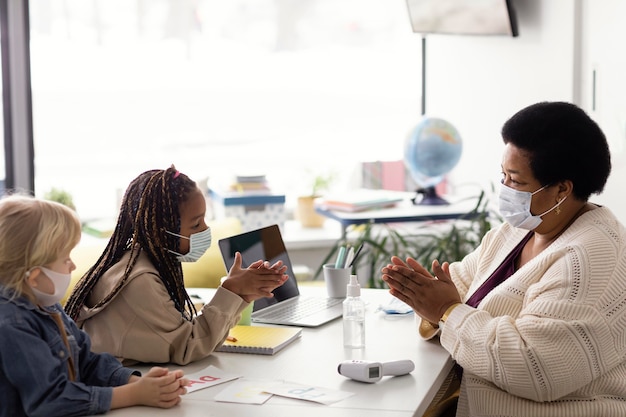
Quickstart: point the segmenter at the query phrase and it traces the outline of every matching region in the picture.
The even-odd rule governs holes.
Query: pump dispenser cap
[[[360,296],[360,287],[359,282],[356,275],[352,274],[354,275],[350,275],[350,278],[349,282],[347,286],[347,296],[350,297],[356,297]]]

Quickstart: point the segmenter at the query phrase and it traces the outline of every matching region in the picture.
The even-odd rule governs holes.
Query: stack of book
[[[209,192],[212,202],[212,207],[215,218],[235,217],[241,221],[243,231],[248,231],[273,224],[277,224],[282,228],[286,218],[285,209],[285,195],[274,192],[269,185],[265,175],[238,175],[228,184],[209,188]]]
[[[244,193],[249,192],[270,192],[270,188],[267,182],[265,175],[237,175],[232,183],[229,188],[231,192],[232,191]]]
[[[316,205],[321,208],[327,210],[332,210],[350,212],[358,212],[373,209],[393,206],[404,199],[403,194],[391,191],[381,190],[375,190],[361,189],[334,196],[327,196],[316,201]]]

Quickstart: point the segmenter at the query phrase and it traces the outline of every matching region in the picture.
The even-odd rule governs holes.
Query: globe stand
[[[437,195],[436,190],[434,186],[430,186],[425,188],[420,188],[416,190],[416,196],[413,198],[411,200],[414,205],[448,205],[449,203],[444,199]],[[424,196],[418,201],[418,195]]]

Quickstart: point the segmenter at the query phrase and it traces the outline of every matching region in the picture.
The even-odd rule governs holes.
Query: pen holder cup
[[[251,315],[253,311],[254,302],[251,302],[241,313],[241,317],[238,323],[236,324],[241,325],[251,325]],[[221,284],[223,284],[223,282],[228,278],[225,276],[220,279]]]
[[[349,281],[351,268],[335,268],[335,264],[325,264],[323,267],[323,273],[328,296],[331,298],[345,298],[347,294],[347,285]]]
[[[253,306],[254,304],[252,301],[242,312],[240,321],[236,324],[241,325],[251,325],[251,314],[253,310]]]

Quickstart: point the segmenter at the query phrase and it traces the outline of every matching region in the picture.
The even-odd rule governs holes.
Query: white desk
[[[316,207],[316,211],[321,214],[340,223],[343,229],[342,237],[346,237],[346,229],[350,226],[355,225],[375,223],[387,223],[420,222],[432,221],[453,220],[465,218],[471,218],[474,214],[478,201],[477,197],[458,197],[454,199],[450,198],[450,205],[414,205],[410,200],[406,199],[391,207],[367,210],[356,212],[347,212],[325,209],[321,207]]]
[[[344,227],[367,223],[382,223],[415,222],[446,220],[456,219],[469,215],[476,207],[478,200],[475,198],[460,198],[453,200],[447,205],[414,205],[408,199],[402,201],[391,207],[367,210],[356,212],[346,212],[334,210],[328,210],[317,206],[316,211],[323,215],[339,222]]]
[[[305,328],[300,338],[273,356],[231,353],[215,353],[209,357],[184,367],[172,365],[170,369],[183,369],[187,375],[213,365],[226,371],[250,378],[278,379],[327,388],[353,392],[353,396],[330,405],[272,396],[264,405],[251,405],[217,402],[212,398],[231,382],[200,390],[184,396],[181,404],[168,410],[145,407],[136,407],[111,411],[108,415],[119,416],[218,416],[233,417],[254,415],[271,417],[282,416],[298,417],[319,416],[322,412],[325,417],[342,416],[378,417],[385,416],[413,416],[415,411],[420,417],[453,365],[449,355],[440,345],[438,341],[425,341],[419,338],[414,315],[402,316],[387,316],[381,312],[376,312],[379,305],[388,301],[390,296],[386,290],[362,289],[362,296],[368,303],[366,322],[366,347],[362,349],[344,349],[342,342],[342,323],[341,318],[316,329]],[[417,368],[410,374],[398,377],[385,377],[377,383],[369,384],[350,380],[338,374],[337,367],[340,362],[349,359],[362,359],[382,362],[403,359],[411,359]],[[325,294],[325,288],[301,286],[301,292]],[[212,291],[189,289],[190,294],[194,293],[204,296]],[[137,367],[144,373],[150,367]]]

